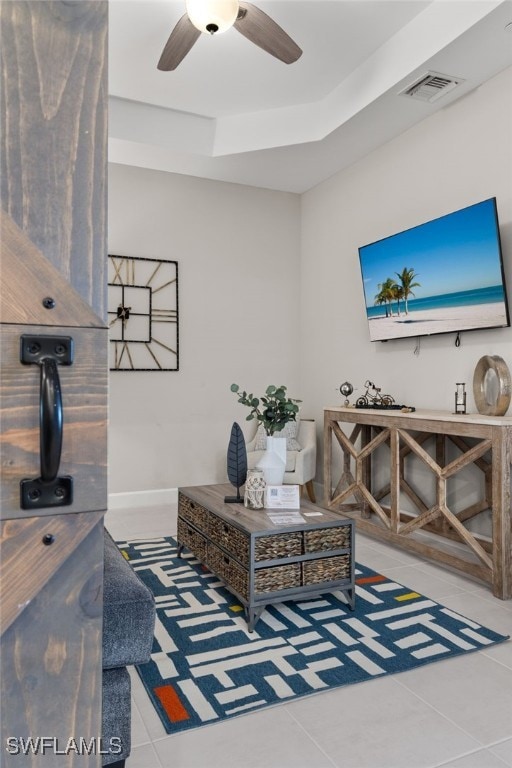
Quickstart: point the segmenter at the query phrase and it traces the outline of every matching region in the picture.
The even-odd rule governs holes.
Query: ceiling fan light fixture
[[[190,20],[194,26],[202,32],[211,34],[223,32],[230,28],[236,20],[239,9],[239,5],[238,0],[186,0],[186,9]]]

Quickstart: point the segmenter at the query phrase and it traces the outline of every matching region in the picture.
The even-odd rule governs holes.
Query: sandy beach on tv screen
[[[502,326],[506,324],[506,316],[503,303],[490,303],[479,305],[441,308],[422,311],[410,311],[408,315],[403,311],[399,317],[395,312],[393,316],[386,318],[385,313],[380,317],[369,319],[370,337],[372,341],[376,341],[400,337],[411,337],[429,334],[462,331],[470,329]]]

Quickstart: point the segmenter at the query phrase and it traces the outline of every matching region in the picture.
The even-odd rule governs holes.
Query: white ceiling
[[[233,28],[216,36],[203,35],[174,72],[161,72],[155,67],[169,34],[185,10],[185,0],[110,0],[109,83],[110,102],[109,157],[114,162],[301,193],[470,91],[512,63],[512,0],[255,0],[255,4],[278,22],[304,50],[301,59],[288,66],[258,48]],[[429,70],[464,80],[458,87],[433,103],[423,103],[398,93]],[[503,94],[510,104],[511,94]]]

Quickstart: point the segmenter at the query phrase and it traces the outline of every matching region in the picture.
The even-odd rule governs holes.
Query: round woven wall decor
[[[473,392],[475,402],[478,412],[484,415],[503,416],[507,411],[511,401],[511,394],[512,386],[510,370],[504,360],[499,356],[483,356],[478,362],[474,371],[473,384]],[[497,380],[498,390],[495,402],[490,402],[487,391],[489,388],[489,375],[495,374]]]

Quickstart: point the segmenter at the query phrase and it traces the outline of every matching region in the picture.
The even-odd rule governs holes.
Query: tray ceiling
[[[470,91],[512,63],[512,0],[261,0],[254,2],[290,34],[305,52],[297,62],[287,66],[255,46],[233,28],[218,36],[202,36],[175,72],[160,72],[155,66],[171,30],[185,11],[185,0],[110,0],[109,82],[110,100],[109,154],[110,161],[301,193]],[[431,71],[461,82],[434,101],[406,99],[399,93]]]

